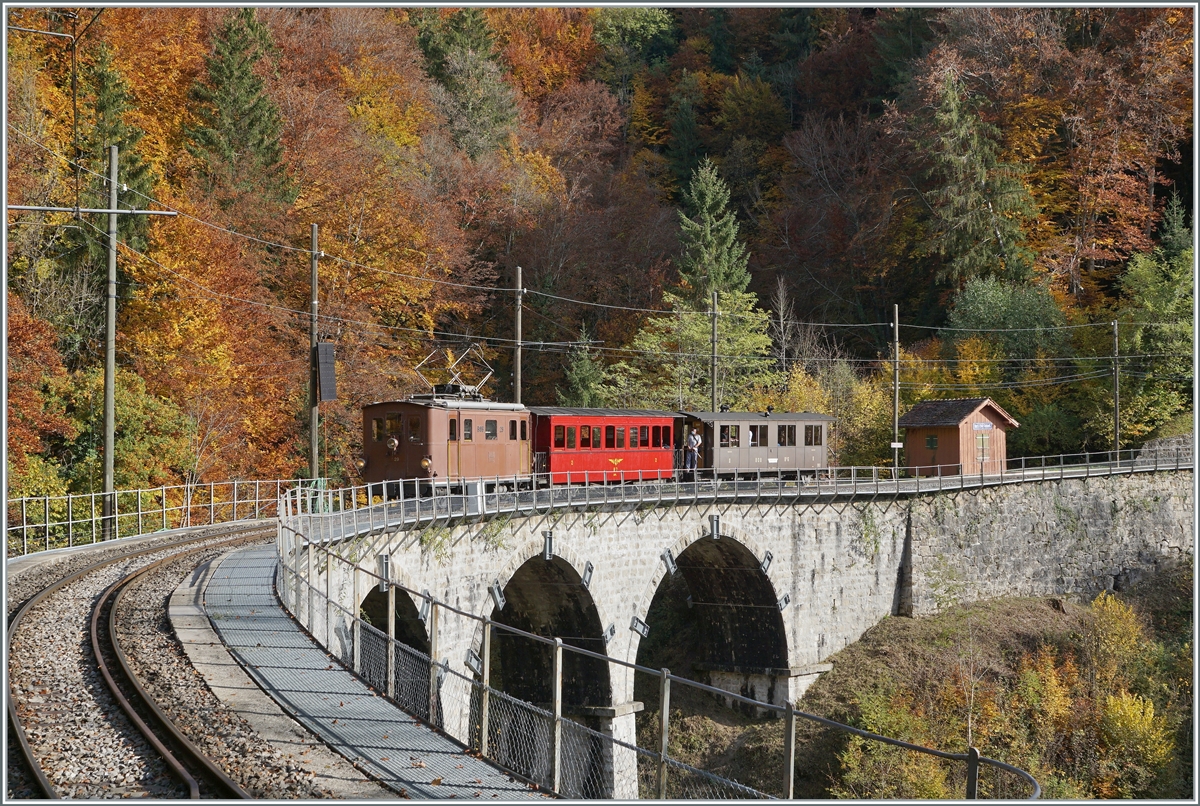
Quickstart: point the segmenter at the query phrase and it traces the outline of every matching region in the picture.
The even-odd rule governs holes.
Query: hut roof
[[[973,414],[986,407],[990,408],[1004,420],[1009,427],[1016,427],[1020,424],[991,399],[986,398],[975,398],[949,399],[926,401],[918,404],[899,419],[898,425],[905,428],[920,427],[956,427]]]

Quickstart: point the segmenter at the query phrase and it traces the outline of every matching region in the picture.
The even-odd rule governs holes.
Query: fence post
[[[161,495],[160,500],[162,511],[162,528],[164,531],[168,529],[167,508],[167,500],[165,490],[165,484],[160,489],[160,493]]]
[[[657,786],[659,799],[667,799],[667,759],[669,728],[670,685],[670,674],[668,668],[663,668],[661,672],[660,689],[660,744],[658,764]]]
[[[438,630],[439,612],[437,601],[430,595],[430,618],[429,622],[430,638],[430,670],[429,693],[429,721],[431,726],[437,726],[438,684],[438,665],[437,658],[439,650],[438,641]]]
[[[139,535],[143,534],[143,516],[142,493],[140,489],[136,492],[138,499],[137,513],[138,531]]]
[[[120,538],[119,521],[119,495],[115,490],[112,494],[113,508],[113,523],[112,536],[116,538]]]
[[[50,549],[50,516],[49,497],[48,495],[44,497],[44,539],[46,551]]]
[[[310,633],[314,633],[315,623],[314,613],[315,599],[315,548],[311,538],[311,525],[310,523],[309,534],[306,538],[307,564],[307,613],[306,626]]]
[[[232,516],[231,520],[235,523],[238,519],[237,517],[238,495],[238,482],[235,478],[233,482],[233,497]]]
[[[786,768],[784,774],[784,798],[789,800],[794,798],[795,742],[795,713],[793,704],[789,699],[786,703],[784,730],[784,752]]]
[[[67,505],[68,544],[69,548],[73,546],[73,498],[72,494],[68,493],[67,498]]]
[[[976,799],[978,787],[979,751],[974,747],[969,747],[967,755],[967,768],[966,799]]]
[[[96,539],[96,529],[95,506],[95,493],[91,493],[89,502],[90,506],[91,539],[91,543],[95,545]]]
[[[332,624],[333,604],[331,595],[332,559],[332,552],[327,546],[325,554],[326,558],[325,567],[325,574],[326,578],[325,593],[326,602],[325,607],[326,624],[325,635],[325,645],[327,651],[332,651],[333,645],[332,646],[333,630]]]
[[[553,665],[554,678],[552,696],[553,723],[552,730],[552,787],[553,791],[560,794],[561,776],[562,715],[562,638],[555,638]]]
[[[215,483],[210,481],[209,488],[209,525],[215,524]]]
[[[301,535],[297,532],[293,532],[293,574],[292,583],[293,587],[292,592],[294,615],[299,621],[300,617],[300,599],[302,590],[299,564],[301,543]],[[299,519],[297,518],[295,522],[299,526]]]
[[[358,614],[360,598],[360,578],[358,566],[356,562],[352,569],[352,618],[353,630],[352,634],[353,648],[353,669],[356,674],[361,673],[361,620]]]
[[[481,729],[480,738],[480,755],[486,758],[488,751],[490,688],[490,651],[492,632],[492,622],[489,616],[484,616],[482,646],[481,645],[482,663],[481,713],[480,722]]]
[[[395,696],[395,586],[391,584],[390,561],[388,567],[388,584],[387,588],[388,600],[388,615],[387,619],[388,645],[386,663],[386,679],[387,696],[394,700]]]

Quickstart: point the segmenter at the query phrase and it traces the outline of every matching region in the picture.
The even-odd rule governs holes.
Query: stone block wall
[[[967,492],[946,493],[915,498],[910,502],[911,615],[934,613],[951,602],[980,600],[1005,596],[1092,596],[1104,589],[1118,588],[1140,576],[1194,555],[1194,473],[1151,473],[1121,476],[1024,483]]]

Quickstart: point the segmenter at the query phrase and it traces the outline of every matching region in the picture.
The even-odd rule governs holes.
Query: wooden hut
[[[989,398],[969,398],[926,401],[918,404],[899,419],[899,426],[905,429],[905,465],[916,468],[919,475],[993,474],[1002,472],[1006,461],[1006,433],[1008,429],[1018,427],[1019,423]]]

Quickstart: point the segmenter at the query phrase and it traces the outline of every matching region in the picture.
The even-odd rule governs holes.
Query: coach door
[[[803,466],[811,468],[826,467],[826,444],[825,423],[807,423],[802,426],[803,434]]]

